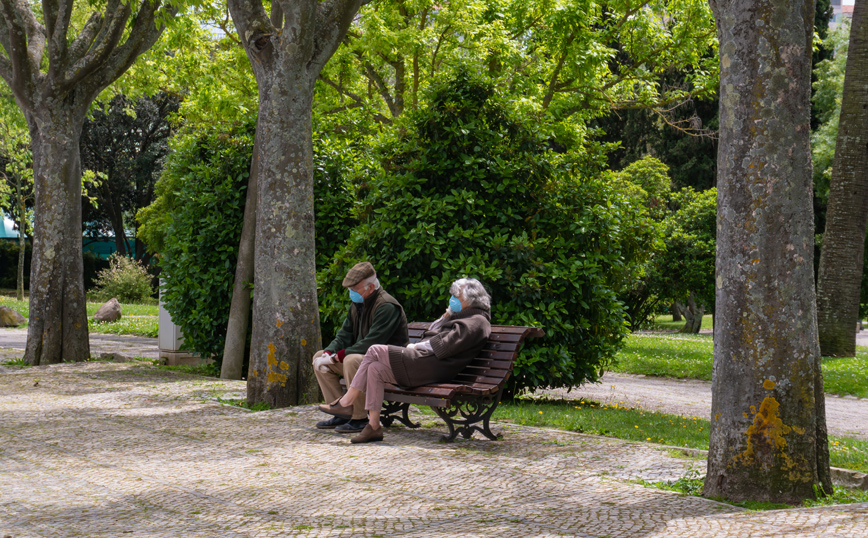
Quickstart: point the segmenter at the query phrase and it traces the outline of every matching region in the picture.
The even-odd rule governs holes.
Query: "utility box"
[[[168,365],[198,365],[206,362],[210,362],[188,352],[179,350],[184,341],[183,334],[178,326],[172,322],[170,314],[165,310],[162,296],[163,280],[160,280],[160,292],[158,320],[158,335],[159,357],[161,363]]]

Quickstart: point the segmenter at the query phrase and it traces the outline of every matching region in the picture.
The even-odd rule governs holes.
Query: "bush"
[[[145,232],[142,236],[150,250],[159,249],[159,262],[164,283],[161,292],[165,307],[184,335],[184,347],[221,363],[244,210],[254,135],[252,125],[244,125],[229,134],[215,130],[184,135],[172,141],[173,151],[167,159],[164,170],[156,186],[157,198],[153,205],[139,212],[138,217]]]
[[[246,197],[246,190],[256,125],[252,122],[236,127],[235,132],[201,131],[180,137],[173,142],[173,151],[157,184],[155,202],[138,213],[139,234],[151,252],[160,252],[165,307],[184,334],[186,348],[206,356],[212,356],[219,367],[222,360]],[[342,140],[318,136],[314,142],[314,191],[317,217],[316,221],[317,265],[329,264],[335,250],[345,243],[347,234],[355,222],[352,212],[355,188],[346,175],[348,169],[362,175],[370,164],[359,163],[355,149]]]
[[[409,320],[432,320],[441,315],[447,304],[449,283],[462,276],[479,278],[491,292],[493,324],[543,326],[547,336],[527,343],[518,360],[510,391],[543,387],[569,387],[596,380],[612,359],[626,333],[623,305],[617,300],[618,287],[631,280],[643,261],[650,239],[644,208],[637,208],[627,196],[587,170],[580,152],[555,153],[551,148],[560,146],[540,125],[509,110],[491,85],[461,72],[433,93],[429,108],[411,114],[400,134],[382,144],[385,171],[371,179],[370,192],[358,208],[361,223],[336,255],[334,264],[319,272],[323,334],[333,334],[347,313],[346,291],[339,283],[351,265],[365,258],[375,264],[385,288],[402,302]]]
[[[142,264],[129,257],[113,253],[109,259],[109,267],[100,271],[97,276],[95,284],[94,296],[103,301],[116,297],[120,303],[140,303],[150,298],[154,291],[151,284],[151,276]]]

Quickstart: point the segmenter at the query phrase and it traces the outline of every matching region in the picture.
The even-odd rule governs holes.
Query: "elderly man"
[[[342,375],[349,387],[368,348],[375,344],[406,346],[409,342],[407,322],[403,309],[398,301],[381,288],[373,266],[368,262],[360,262],[350,269],[341,285],[349,290],[349,295],[352,302],[343,325],[332,342],[323,350],[316,353],[313,358],[314,370],[326,402],[332,402],[344,395],[339,380]],[[368,423],[367,415],[364,406],[365,398],[361,397],[353,407],[352,415],[339,415],[317,423],[316,428],[331,429],[344,433],[361,432]]]

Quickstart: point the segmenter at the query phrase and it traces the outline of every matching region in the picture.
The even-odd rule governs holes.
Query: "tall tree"
[[[257,198],[255,234],[253,326],[248,391],[248,402],[265,402],[277,408],[317,400],[319,392],[309,359],[321,344],[316,278],[313,193],[312,114],[314,87],[321,70],[337,48],[364,0],[272,0],[270,17],[261,0],[229,0],[230,13],[254,71],[259,89],[259,108],[255,157]]]
[[[711,435],[704,494],[735,500],[751,499],[793,503],[816,496],[814,487],[820,483],[827,494],[831,489],[813,280],[813,234],[810,142],[810,78],[814,9],[813,0],[782,3],[771,0],[712,0],[720,45],[721,82],[718,181],[716,311]]]
[[[863,255],[868,215],[868,24],[865,0],[856,0],[851,26],[839,123],[826,214],[826,224],[818,273],[817,298],[819,337],[822,354],[832,356],[855,356],[856,335],[859,318],[860,293],[863,269]]]
[[[26,0],[0,0],[0,43],[6,55],[0,53],[0,76],[10,87],[27,120],[33,148],[35,207],[34,245],[30,284],[30,318],[25,358],[32,365],[85,360],[89,357],[89,348],[83,279],[81,224],[81,173],[79,149],[80,132],[90,106],[99,93],[126,71],[136,58],[156,41],[164,28],[163,22],[175,14],[176,8],[162,0],[121,1],[115,0],[89,4],[98,7],[80,28],[73,22],[81,13],[74,0],[43,0],[39,16],[34,10],[35,4]]]

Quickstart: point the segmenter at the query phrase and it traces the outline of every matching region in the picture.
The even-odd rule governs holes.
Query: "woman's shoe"
[[[353,411],[353,407],[345,407],[339,404],[340,400],[339,398],[330,404],[320,404],[318,407],[321,412],[346,419],[351,419]]]
[[[358,435],[351,438],[351,443],[355,444],[379,441],[383,441],[383,428],[374,429],[369,422]]]

